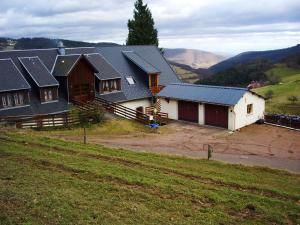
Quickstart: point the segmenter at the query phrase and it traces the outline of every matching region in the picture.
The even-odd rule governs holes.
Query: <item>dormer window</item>
[[[50,87],[46,88],[41,88],[40,92],[41,98],[41,102],[44,103],[56,101],[58,101],[58,88],[56,87]]]
[[[0,99],[0,109],[3,108],[9,108],[21,106],[27,105],[29,102],[28,92],[26,91],[17,91],[19,92],[14,92],[0,93],[1,98]]]
[[[121,85],[120,81],[122,80],[119,79],[111,79],[107,80],[101,80],[100,83],[100,93],[103,94],[113,92],[120,91],[121,89]]]
[[[126,79],[129,85],[134,85],[135,83],[135,81],[132,76],[128,76],[127,78],[126,76]]]

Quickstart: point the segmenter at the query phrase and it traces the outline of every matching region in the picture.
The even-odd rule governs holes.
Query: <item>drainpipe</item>
[[[236,114],[234,110],[234,108],[233,106],[232,112],[234,115],[234,127],[233,131],[237,130],[236,129],[235,125],[236,123]]]

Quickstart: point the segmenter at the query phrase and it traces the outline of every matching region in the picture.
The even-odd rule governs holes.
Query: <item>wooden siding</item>
[[[70,101],[74,100],[79,101],[85,101],[83,102],[91,101],[94,99],[95,95],[95,79],[94,70],[92,66],[83,58],[81,58],[76,64],[70,73],[68,79],[68,83],[69,97]]]

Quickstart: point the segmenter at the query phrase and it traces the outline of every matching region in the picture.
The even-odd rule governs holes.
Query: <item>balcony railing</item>
[[[154,86],[150,87],[151,92],[153,93],[151,94],[156,94],[160,92],[165,86],[159,85],[158,86]]]

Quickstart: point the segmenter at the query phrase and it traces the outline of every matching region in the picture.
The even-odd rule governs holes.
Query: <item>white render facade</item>
[[[251,92],[246,92],[234,106],[228,106],[228,129],[233,131],[254,123],[259,120],[264,118],[265,104],[265,100],[261,97]],[[179,119],[178,115],[179,115],[178,103],[179,99],[166,98],[160,97],[161,105],[161,112],[168,113],[168,116],[170,119],[177,120]],[[198,123],[201,125],[206,125],[205,116],[205,109],[206,103],[197,102],[198,106]],[[252,105],[250,114],[247,111],[247,106]],[[209,105],[214,105],[214,103],[209,103]]]

